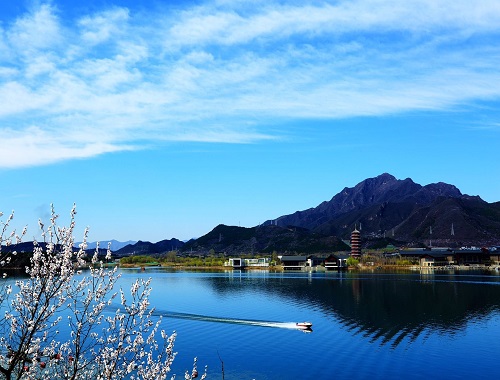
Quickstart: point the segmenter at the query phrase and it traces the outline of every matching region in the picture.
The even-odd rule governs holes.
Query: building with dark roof
[[[327,257],[324,261],[324,265],[326,270],[338,270],[347,269],[348,265],[347,264],[347,259],[349,258],[349,254],[342,254],[338,253],[336,254],[332,254]]]
[[[307,256],[281,256],[280,259],[284,270],[301,270],[306,268],[308,259]]]
[[[398,253],[403,258],[418,260],[421,267],[426,267],[452,265],[468,266],[469,265],[483,265],[500,264],[500,254],[496,251],[491,251],[487,249],[460,249],[456,250],[448,249],[427,249],[415,250],[412,249],[408,250],[403,250]]]

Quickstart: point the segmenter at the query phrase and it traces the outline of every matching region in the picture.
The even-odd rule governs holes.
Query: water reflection
[[[210,277],[211,286],[218,292],[245,292],[249,287],[258,287],[259,292],[266,292],[274,297],[289,299],[319,308],[326,314],[330,315],[346,329],[355,335],[361,334],[371,341],[379,341],[383,344],[390,344],[395,347],[405,339],[414,340],[424,333],[453,334],[463,330],[469,321],[483,319],[500,310],[500,283],[498,277],[479,275],[463,275],[456,273],[440,274],[428,273],[406,274],[359,274],[343,273],[319,276],[284,274],[267,274],[254,276],[243,273],[234,274],[227,278]]]

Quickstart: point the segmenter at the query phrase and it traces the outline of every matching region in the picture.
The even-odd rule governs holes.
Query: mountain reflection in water
[[[280,275],[248,279],[235,277],[232,281],[216,277],[210,278],[211,284],[218,293],[244,291],[250,286],[259,288],[259,292],[265,292],[283,298],[302,299],[305,304],[314,305],[333,317],[342,325],[353,334],[360,334],[372,341],[380,340],[380,344],[391,344],[394,348],[404,339],[414,340],[423,333],[428,332],[453,335],[462,330],[470,319],[479,320],[500,309],[500,282],[497,276],[446,274],[399,274],[328,273],[324,275],[316,275],[309,280],[303,277],[294,279],[287,274],[281,275],[288,281],[280,281]],[[233,281],[244,281],[246,286],[234,287]]]

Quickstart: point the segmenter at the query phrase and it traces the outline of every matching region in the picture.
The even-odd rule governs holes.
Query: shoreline
[[[500,273],[500,266],[496,265],[489,266],[476,264],[474,265],[458,265],[436,266],[400,265],[369,265],[371,266],[361,265],[340,269],[340,271],[367,271],[371,272],[380,271],[440,271],[458,271],[481,270]],[[129,265],[117,265],[122,269],[131,269],[144,270],[156,268],[179,270],[196,270],[205,271],[209,270],[228,271],[240,271],[265,270],[279,272],[285,272],[282,266],[254,267],[235,268],[228,266],[199,266],[177,265],[155,265],[139,264]],[[321,266],[316,267],[308,267],[295,272],[334,272],[339,270],[328,270]],[[290,273],[295,271],[286,271]]]

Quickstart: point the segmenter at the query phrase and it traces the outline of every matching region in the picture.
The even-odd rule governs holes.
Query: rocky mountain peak
[[[457,198],[461,196],[462,196],[462,194],[458,188],[457,188],[453,185],[447,184],[443,182],[440,182],[436,183],[428,184],[422,188],[436,195],[437,196],[447,196]]]
[[[405,204],[404,208],[408,213],[414,205],[428,206],[439,196],[457,198],[462,196],[461,192],[454,186],[441,182],[424,186],[416,183],[410,178],[399,180],[389,173],[384,173],[378,176],[366,179],[351,188],[346,187],[329,201],[323,202],[316,207],[277,218],[278,224],[282,226],[291,225],[314,229],[326,223],[343,215],[372,207],[389,204]]]

